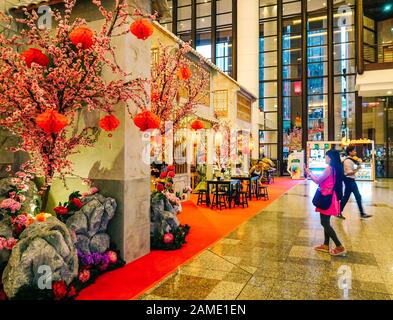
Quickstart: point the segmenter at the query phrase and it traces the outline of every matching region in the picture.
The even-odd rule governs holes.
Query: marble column
[[[105,196],[115,198],[118,204],[118,208],[115,216],[109,225],[109,234],[127,263],[132,261],[150,252],[150,166],[142,159],[144,140],[140,131],[134,125],[125,105],[120,103],[116,108],[116,116],[122,123],[110,138],[107,133],[102,132],[94,149],[84,149],[81,154],[73,157],[75,173],[83,177],[89,177]],[[151,40],[143,41],[128,33],[123,36],[113,38],[112,43],[116,48],[115,52],[117,61],[126,72],[132,74],[132,78],[149,78],[151,62]],[[53,186],[50,198],[50,207],[54,206],[60,201],[65,201],[68,194],[74,190],[85,191],[79,179],[70,177],[66,180],[70,190],[65,190],[61,182],[57,181]],[[103,20],[95,20],[96,16],[86,2],[79,4],[79,8],[74,12],[75,16],[87,17],[89,27],[98,31]],[[82,115],[78,122],[97,126],[99,118],[104,114],[87,113]],[[132,5],[146,12],[150,12],[150,1],[130,1]],[[111,70],[103,70],[103,76],[110,81],[114,76]],[[131,111],[136,112],[135,106],[130,106]]]
[[[259,97],[259,0],[243,0],[238,2],[238,32],[237,36],[238,46],[238,81],[247,89],[257,97]],[[255,141],[258,141],[259,131],[259,115],[258,100],[252,104],[252,135]],[[252,150],[252,158],[258,158],[258,149],[257,147]]]

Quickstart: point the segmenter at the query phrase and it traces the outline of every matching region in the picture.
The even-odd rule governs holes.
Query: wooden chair
[[[198,196],[197,205],[206,204],[207,204],[207,190],[199,190],[198,192]]]

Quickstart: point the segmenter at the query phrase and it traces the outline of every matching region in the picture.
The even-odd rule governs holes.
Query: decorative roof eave
[[[24,8],[27,8],[29,10],[35,9],[43,5],[52,5],[57,4],[63,2],[63,0],[22,0],[17,3],[9,8],[9,11],[11,11],[15,12],[20,11]],[[157,12],[160,18],[167,19],[171,17],[171,11],[167,2],[167,0],[152,0],[152,10]]]
[[[22,0],[21,2],[17,3],[9,8],[8,10],[12,13],[14,12],[18,12],[22,11],[23,8],[27,8],[29,10],[33,10],[43,5],[53,5],[64,2],[63,1],[63,0]]]

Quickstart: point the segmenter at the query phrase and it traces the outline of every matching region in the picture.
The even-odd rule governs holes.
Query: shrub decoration
[[[151,249],[170,250],[180,249],[186,242],[186,238],[190,230],[190,226],[186,225],[181,225],[177,218],[177,214],[182,212],[181,200],[174,191],[174,179],[176,175],[174,166],[169,166],[160,172],[159,177],[154,181],[155,189],[152,194],[151,201]]]

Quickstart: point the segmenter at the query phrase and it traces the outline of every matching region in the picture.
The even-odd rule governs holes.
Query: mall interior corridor
[[[311,200],[316,187],[310,182],[301,183],[282,196],[259,214],[246,222],[229,235],[176,271],[141,297],[147,300],[165,299],[226,300],[280,300],[284,299],[299,300],[361,299],[366,300],[372,299],[383,300],[393,298],[393,216],[393,200],[392,196],[393,180],[382,180],[374,183],[369,182],[359,183],[360,189],[367,213],[374,215],[370,220],[360,220],[355,200],[352,197],[343,214],[348,218],[344,221],[333,217],[332,223],[338,235],[348,250],[347,257],[332,257],[328,254],[315,252],[313,247],[323,242],[323,231],[320,225],[318,214],[314,212]],[[346,290],[340,289],[342,282],[342,269],[350,276],[352,289]]]

